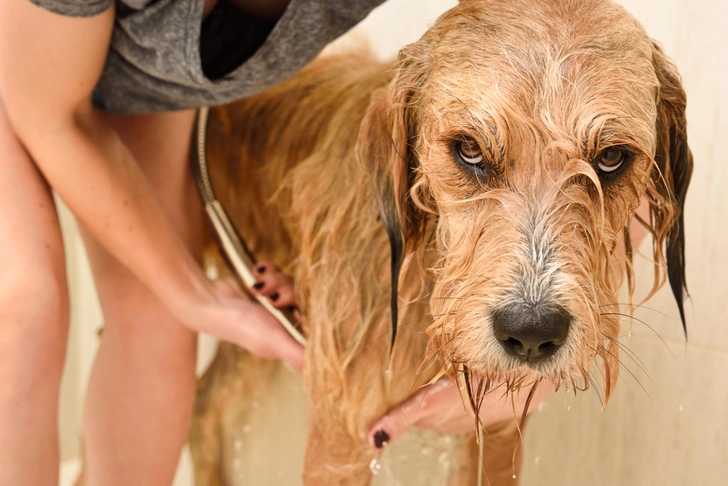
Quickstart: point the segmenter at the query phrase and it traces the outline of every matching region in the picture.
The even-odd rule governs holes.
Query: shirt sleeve
[[[34,4],[40,7],[58,14],[75,17],[91,17],[101,13],[111,6],[114,0],[29,0]]]

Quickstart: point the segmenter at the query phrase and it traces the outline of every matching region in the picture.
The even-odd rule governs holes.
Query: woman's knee
[[[0,277],[0,357],[18,355],[24,360],[39,356],[47,358],[55,357],[62,359],[68,331],[69,309],[69,300],[65,272],[53,271],[52,267],[35,262],[22,262],[16,261],[4,267]]]

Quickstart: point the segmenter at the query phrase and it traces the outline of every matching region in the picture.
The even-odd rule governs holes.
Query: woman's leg
[[[136,485],[169,485],[172,481],[180,451],[186,439],[195,386],[196,334],[179,324],[142,283],[86,234],[86,245],[92,265],[105,319],[105,328],[91,377],[86,401],[84,423],[87,482],[90,486]],[[109,117],[110,122],[135,156],[171,220],[195,255],[202,255],[203,213],[189,167],[188,156],[194,113],[184,112],[128,117]]]
[[[58,485],[58,459],[57,419],[59,389],[68,332],[68,300],[63,247],[59,222],[49,187],[13,134],[0,101],[0,485]]]

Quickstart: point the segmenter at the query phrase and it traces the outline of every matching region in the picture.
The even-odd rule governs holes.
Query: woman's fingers
[[[229,315],[235,323],[234,337],[230,340],[262,358],[284,360],[299,371],[303,368],[304,348],[288,334],[279,322],[263,307],[245,297],[232,280],[224,279],[217,282],[217,288],[223,297],[221,304],[233,313]],[[253,273],[257,280],[250,292],[265,296],[275,308],[294,308],[294,314],[299,314],[295,309],[294,281],[281,272],[279,268],[270,262],[260,262],[253,268]]]
[[[380,448],[394,441],[413,426],[423,429],[435,430],[441,433],[467,433],[475,430],[475,420],[469,405],[465,404],[458,386],[443,378],[431,385],[425,386],[399,404],[392,408],[371,426],[368,436],[368,441],[373,447]],[[481,423],[486,428],[497,423],[520,416],[528,399],[530,388],[524,388],[515,393],[512,401],[509,394],[504,394],[502,389],[496,389],[484,398],[479,414]],[[529,413],[537,405],[548,397],[553,390],[553,384],[543,379],[536,389],[529,406]]]
[[[273,289],[271,292],[266,295],[271,302],[273,306],[279,309],[294,307],[296,306],[296,302],[292,286],[284,286],[282,287]]]
[[[474,419],[460,397],[459,390],[446,379],[442,379],[433,384],[424,386],[404,401],[390,409],[387,413],[374,423],[369,432],[369,443],[376,448],[380,448],[390,443],[398,438],[413,426],[437,430],[444,433],[463,433],[474,430]]]
[[[253,270],[253,273],[257,280],[252,289],[253,292],[267,297],[274,307],[281,309],[296,306],[293,279],[281,272],[279,268],[270,262],[259,262]]]

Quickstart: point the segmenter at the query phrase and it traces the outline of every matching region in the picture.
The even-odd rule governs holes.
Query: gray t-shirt
[[[116,0],[116,19],[110,48],[104,69],[94,93],[94,103],[102,109],[117,113],[138,113],[174,110],[223,104],[257,93],[288,78],[312,60],[325,46],[355,25],[384,0],[292,0],[280,19],[267,28],[259,22],[229,12],[239,12],[228,5],[217,6],[228,10],[219,13],[206,31],[202,29],[203,0]],[[115,0],[29,0],[38,5],[59,14],[80,17],[89,17],[104,12]],[[203,69],[200,39],[214,43],[228,42],[232,45],[213,45],[213,57],[228,58],[226,65],[232,69],[213,69],[215,76],[207,76],[211,71]],[[238,63],[231,66],[229,53],[250,50]],[[236,46],[236,38],[246,46]],[[244,33],[258,31],[247,38]]]

